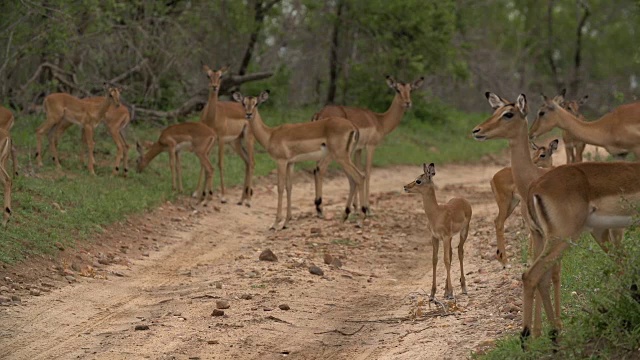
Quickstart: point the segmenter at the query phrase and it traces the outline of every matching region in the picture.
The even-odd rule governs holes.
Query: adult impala
[[[511,167],[505,167],[494,174],[490,183],[492,191],[498,207],[498,213],[494,221],[496,231],[497,245],[496,257],[505,267],[507,263],[506,244],[504,234],[504,225],[507,219],[512,213],[521,200],[520,196],[517,192],[514,180],[513,172]],[[557,150],[558,140],[554,139],[546,146],[538,146],[533,143],[531,145],[534,151],[532,158],[534,164],[539,167],[544,168],[550,168],[552,165],[552,153]]]
[[[640,162],[593,163],[587,162],[566,165],[553,169],[532,183],[527,195],[528,214],[530,218],[528,222],[534,232],[541,234],[544,240],[544,250],[531,266],[523,275],[524,300],[523,305],[523,329],[520,337],[523,341],[531,334],[531,308],[535,291],[540,294],[548,319],[552,326],[552,336],[554,339],[561,327],[559,312],[553,312],[548,286],[549,268],[556,266],[569,246],[579,241],[582,233],[587,229],[598,239],[607,239],[611,228],[620,231],[633,224],[638,215],[637,206],[640,201]],[[546,110],[554,112],[567,112],[554,102],[546,102]]]
[[[139,154],[137,162],[137,171],[141,173],[155,157],[162,152],[166,151],[169,153],[171,174],[172,174],[172,186],[173,190],[183,191],[180,158],[179,151],[185,148],[194,153],[198,158],[200,162],[201,168],[205,175],[204,188],[200,194],[200,203],[206,203],[207,198],[211,199],[213,192],[212,180],[213,174],[213,167],[210,162],[209,157],[210,152],[215,142],[215,132],[207,126],[201,123],[188,122],[173,125],[166,128],[162,131],[157,141],[150,145],[146,153],[138,142],[136,148]]]
[[[15,118],[12,112],[8,109],[0,105],[0,129],[2,129],[9,133],[15,122]],[[12,167],[14,176],[18,176],[17,167],[16,150],[14,146],[12,146],[11,149]]]
[[[255,108],[268,99],[269,90],[260,93],[259,97],[245,97],[239,92],[233,93],[233,99],[242,104],[247,118],[258,141],[267,151],[277,164],[278,182],[278,201],[276,219],[270,229],[275,229],[281,220],[283,193],[286,184],[287,196],[287,213],[282,228],[286,228],[291,218],[292,177],[295,163],[302,161],[319,161],[329,156],[341,165],[349,180],[350,188],[343,219],[347,219],[350,212],[350,206],[357,191],[364,197],[364,177],[350,159],[357,146],[359,135],[357,128],[348,120],[338,117],[331,117],[308,123],[285,124],[272,128],[265,125]],[[367,208],[362,206],[363,217],[362,222],[366,218]]]
[[[105,85],[107,93],[102,102],[98,103],[88,102],[66,93],[56,93],[48,95],[44,101],[44,109],[46,113],[46,118],[44,123],[36,129],[37,143],[36,158],[38,166],[42,166],[42,138],[44,134],[49,132],[54,126],[57,126],[65,120],[76,124],[82,127],[83,131],[83,139],[86,145],[88,153],[88,169],[91,175],[95,175],[94,166],[94,157],[93,153],[94,147],[93,132],[95,127],[103,120],[110,106],[118,107],[120,104],[120,88]],[[50,141],[50,147],[55,164],[59,169],[61,167],[55,141]]]
[[[562,138],[564,143],[567,162],[566,164],[583,162],[583,153],[586,146],[586,143],[578,139],[571,133],[563,129],[562,134]],[[570,112],[576,117],[583,121],[587,121],[579,111],[580,107],[585,104],[588,98],[588,94],[577,100],[565,100],[564,97],[566,93],[566,89],[563,89],[561,93],[561,98],[558,98],[559,104]]]
[[[120,170],[120,164],[123,163],[123,175],[127,177],[128,171],[128,156],[129,146],[126,141],[124,134],[124,130],[128,125],[131,119],[129,109],[125,106],[120,106],[116,107],[109,107],[104,118],[104,122],[117,148],[117,152],[113,167],[112,175],[117,175]],[[56,149],[59,140],[63,133],[74,123],[64,118],[60,123],[53,128],[49,133],[49,142],[53,141]],[[81,100],[96,104],[99,104],[105,101],[105,97],[89,97]],[[85,134],[83,128],[83,140],[85,140]]]
[[[369,209],[369,186],[373,157],[376,147],[381,143],[385,136],[392,132],[399,124],[404,114],[412,105],[411,92],[423,84],[424,76],[411,83],[396,82],[391,76],[387,75],[386,80],[388,86],[396,92],[391,104],[385,113],[376,113],[368,109],[333,105],[326,106],[313,116],[313,120],[334,116],[346,118],[352,122],[359,130],[360,138],[355,154],[355,163],[360,167],[362,151],[366,152],[364,195],[360,200],[363,206]],[[319,163],[314,171],[316,185],[316,199],[315,199],[317,215],[322,218],[322,179],[331,159],[327,159]]]
[[[11,213],[11,192],[12,180],[6,169],[7,160],[11,152],[12,144],[9,132],[1,128],[0,129],[0,181],[3,185],[4,189],[3,195],[4,199],[2,226],[6,226],[9,220]]]
[[[491,117],[474,128],[472,134],[476,140],[482,141],[493,139],[507,139],[509,144],[511,165],[515,187],[521,199],[527,199],[528,189],[531,183],[549,170],[535,166],[530,156],[528,134],[528,122],[526,117],[528,110],[526,96],[522,93],[515,103],[506,100],[491,92],[486,92],[485,95],[494,111]],[[536,258],[542,252],[543,242],[541,234],[531,231],[532,250],[533,249],[532,259]],[[553,270],[553,281],[558,314],[559,314],[560,274],[560,267],[558,263]],[[536,302],[536,319],[533,330],[537,336],[541,331],[541,319],[540,302]],[[521,207],[525,221],[529,218],[526,214],[528,209],[526,205]]]
[[[226,143],[231,143],[234,151],[241,157],[245,164],[245,175],[243,191],[238,205],[250,206],[252,194],[252,180],[254,168],[254,145],[255,139],[247,120],[242,106],[238,103],[226,101],[218,101],[218,94],[222,81],[222,77],[228,70],[228,66],[215,70],[210,69],[206,64],[202,66],[209,79],[209,99],[201,115],[200,121],[213,129],[216,133],[218,145],[218,167],[220,179],[221,202],[226,203],[224,181],[224,147]],[[201,171],[198,189],[200,189],[203,175]],[[243,139],[247,148],[242,146]]]
[[[550,104],[550,100],[543,95],[544,102],[537,113],[537,117],[530,130],[530,136],[534,138],[549,131],[555,127],[559,127],[569,132],[577,139],[586,143],[604,147],[608,152],[618,159],[624,159],[629,152],[633,152],[636,157],[636,161],[640,161],[640,102],[621,105],[594,122],[587,122],[579,119],[568,111],[557,111],[554,105]]]

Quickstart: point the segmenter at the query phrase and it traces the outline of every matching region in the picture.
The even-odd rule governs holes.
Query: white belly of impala
[[[327,156],[328,152],[326,146],[322,146],[318,151],[300,154],[297,155],[292,157],[290,161],[292,162],[311,161],[318,161]]]
[[[176,147],[176,151],[180,151],[184,149],[190,150],[192,146],[192,143],[189,141],[179,143]]]

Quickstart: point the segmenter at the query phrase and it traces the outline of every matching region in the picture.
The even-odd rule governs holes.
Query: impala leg
[[[317,167],[313,170],[314,176],[315,188],[315,192],[316,196],[314,201],[316,209],[316,216],[320,218],[324,218],[322,206],[323,187],[323,183],[322,183],[324,175],[331,161],[331,156],[326,156],[321,160],[317,162]],[[348,202],[346,207],[350,207],[352,203]]]
[[[364,176],[365,176],[364,183],[364,198],[362,201],[363,206],[367,207],[367,214],[371,213],[370,212],[369,196],[370,194],[370,180],[372,168],[373,156],[375,151],[375,147],[370,146],[366,148],[367,154],[365,171]]]
[[[349,193],[353,192],[353,195],[349,194],[349,199],[355,197],[356,190],[360,192],[361,197],[365,196],[364,191],[364,177],[357,168],[351,161],[349,157],[341,157],[337,154],[334,154],[333,156],[337,162],[341,165],[345,173],[350,180],[355,184],[355,188]],[[362,210],[363,216],[361,221],[357,226],[363,226],[368,212],[368,207],[363,204],[361,210]],[[347,220],[350,210],[349,206],[351,203],[348,199],[345,209],[345,215],[344,220]]]
[[[561,268],[561,260],[558,260],[553,266],[551,272],[551,283],[553,284],[554,292],[554,305],[556,322],[559,330],[562,326],[561,317]],[[549,286],[547,283],[547,288]],[[545,313],[547,310],[545,308]]]
[[[60,119],[56,119],[51,112],[52,111],[47,111],[46,115],[46,119],[44,123],[39,126],[36,130],[36,138],[37,142],[36,147],[36,155],[35,153],[36,161],[38,166],[43,166],[42,157],[42,144],[43,136],[49,133],[50,130],[58,123]],[[45,110],[46,108],[46,102],[45,104]]]
[[[363,174],[365,170],[362,161],[362,149],[358,149],[354,151],[354,156],[353,154],[354,159],[353,162],[358,169],[359,169]],[[364,202],[363,201],[362,196],[361,198],[360,194],[356,194],[353,204],[353,208],[356,210],[360,207],[360,203]]]
[[[88,168],[91,175],[95,175],[94,166],[95,161],[94,156],[94,145],[95,147],[93,132],[93,127],[90,125],[85,125],[84,128],[88,153]]]
[[[17,151],[15,147],[12,144],[11,149],[12,166],[13,174],[14,176],[18,176],[18,172],[17,167],[18,166],[17,161],[17,157],[16,153]]]
[[[11,141],[7,139],[5,146],[10,148],[4,148],[1,155],[5,157],[0,164],[0,180],[3,184],[4,190],[4,198],[3,217],[2,226],[6,226],[9,220],[11,213],[11,194],[12,180],[5,169],[6,167],[7,151],[11,151],[12,146]]]
[[[127,177],[128,173],[128,156],[130,147],[127,142],[126,140],[125,133],[125,128],[128,124],[128,122],[125,122],[120,128],[119,133],[121,141],[122,144],[124,148],[123,163],[124,172],[124,176]]]
[[[122,139],[120,135],[119,130],[116,126],[109,126],[108,129],[111,136],[116,146],[117,150],[114,166],[112,173],[112,175],[118,175],[119,172],[121,159],[124,157],[124,146],[122,143]]]
[[[250,163],[248,157],[247,150],[243,147],[241,142],[241,138],[236,138],[232,143],[232,148],[241,158],[245,164],[245,172],[244,185],[241,196],[240,200],[238,201],[237,205],[243,205],[249,191],[248,180],[250,173]]]
[[[275,221],[270,228],[271,230],[275,230],[282,219],[282,209],[283,195],[285,183],[285,179],[287,171],[287,162],[284,160],[279,160],[277,164],[277,190],[278,194],[277,209]]]
[[[446,271],[446,281],[444,297],[447,299],[453,299],[453,290],[450,276],[451,264],[452,247],[451,242],[452,241],[451,236],[448,235],[444,237],[443,236],[442,240],[444,244],[444,260]]]
[[[436,236],[432,236],[432,286],[430,296],[430,300],[435,299],[435,295],[437,286],[437,281],[436,277],[437,271],[438,256],[439,248],[439,240]]]
[[[224,162],[224,145],[225,145],[221,138],[219,138],[218,145],[218,166],[220,178],[220,197],[221,203],[226,203],[227,201],[225,196],[224,177],[224,172],[223,168]]]
[[[179,192],[182,193],[183,191],[182,175],[181,170],[182,170],[181,163],[181,155],[179,150],[176,150],[175,153],[176,157],[176,161],[175,164],[177,177],[178,185]]]
[[[172,190],[175,191],[177,190],[177,184],[176,163],[176,147],[175,143],[171,143],[169,144],[168,145],[168,150],[169,154],[170,166],[172,178]]]
[[[198,204],[203,204],[203,206],[207,206],[208,200],[212,200],[212,185],[213,167],[210,162],[208,158],[207,154],[195,153],[199,160],[200,161],[201,169],[203,169],[205,173],[205,190],[201,194],[201,198]],[[208,196],[206,195],[208,191]]]
[[[470,225],[470,222],[467,222],[465,226],[462,229],[460,233],[460,239],[458,247],[458,254],[460,265],[460,271],[461,275],[460,280],[462,290],[462,294],[467,294],[467,290],[466,283],[464,267],[464,245],[468,236],[469,229]]]
[[[498,214],[494,220],[497,242],[497,246],[496,257],[505,267],[508,261],[506,254],[506,243],[504,235],[504,225],[507,219],[512,213],[519,202],[519,199],[515,197],[513,192],[510,191],[506,194],[500,191],[492,178],[491,185],[492,191],[498,207]]]
[[[565,150],[566,160],[566,164],[570,164],[574,162],[573,155],[573,146],[569,144],[565,143]]]
[[[291,211],[292,203],[292,182],[294,166],[294,163],[288,163],[286,171],[286,181],[287,203],[287,210],[285,220],[282,228],[284,229],[288,227],[288,224],[292,217],[292,209]]]
[[[233,143],[233,150],[241,157],[245,164],[245,171],[244,186],[241,197],[238,205],[242,205],[244,203],[247,207],[251,207],[251,199],[253,191],[252,188],[252,181],[255,164],[254,163],[254,147],[255,139],[248,125],[244,127],[241,137],[236,139]],[[242,145],[242,140],[244,139],[246,145],[246,149]]]
[[[583,153],[586,146],[586,143],[582,142],[579,142],[575,147],[576,150],[574,162],[582,162],[583,160]]]
[[[531,311],[533,300],[533,293],[536,288],[544,306],[546,315],[552,325],[552,339],[554,341],[561,327],[559,320],[554,313],[549,291],[549,279],[556,263],[561,258],[562,254],[569,246],[569,242],[556,239],[549,239],[542,254],[538,257],[530,268],[523,274],[524,300],[524,307],[523,330],[521,334],[521,339],[524,340],[530,335],[531,323]]]

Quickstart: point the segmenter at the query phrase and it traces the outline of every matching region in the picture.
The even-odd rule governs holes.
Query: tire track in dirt
[[[500,168],[493,165],[440,166],[436,180],[440,203],[454,196],[464,196],[472,203],[474,214],[465,252],[465,267],[470,295],[460,295],[457,253],[452,260],[452,273],[456,303],[446,303],[448,315],[432,316],[443,309],[422,304],[431,285],[431,247],[425,235],[427,225],[420,198],[399,193],[402,188],[422,171],[419,166],[375,169],[372,178],[373,216],[364,230],[338,220],[349,187],[343,175],[333,178],[325,185],[325,211],[335,219],[321,220],[312,216],[312,177],[304,172],[297,173],[293,193],[295,214],[290,229],[274,233],[267,230],[275,214],[274,176],[258,179],[252,209],[228,204],[195,219],[193,229],[169,232],[164,236],[171,244],[145,260],[135,260],[131,266],[111,266],[125,276],[107,280],[87,279],[25,302],[24,306],[11,308],[0,313],[0,357],[11,359],[185,359],[290,358],[299,359],[375,359],[464,358],[510,329],[515,332],[519,326],[520,266],[503,270],[496,260],[483,260],[494,252],[493,218],[496,211],[488,180]],[[521,222],[513,216],[507,227],[511,260],[519,245],[513,240]],[[229,300],[231,306],[222,317],[211,317],[217,299]],[[280,259],[275,263],[257,261],[259,252],[270,247]],[[342,259],[342,269],[323,264],[324,252]],[[444,292],[444,265],[440,254],[437,297]],[[314,276],[307,270],[312,263],[323,268],[325,276]],[[148,331],[134,331],[136,324],[149,324]],[[277,308],[284,303],[290,306],[289,312]],[[424,313],[412,319],[418,309]]]

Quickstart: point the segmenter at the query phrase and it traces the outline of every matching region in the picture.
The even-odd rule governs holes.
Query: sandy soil
[[[460,293],[458,256],[454,250],[452,273],[456,301],[443,301],[445,272],[440,252],[437,296],[441,303],[429,303],[427,294],[431,286],[431,251],[421,199],[401,192],[403,185],[413,180],[422,171],[420,167],[395,167],[375,170],[372,177],[373,215],[362,230],[351,221],[341,223],[339,214],[346,198],[347,182],[343,176],[334,176],[325,183],[325,211],[330,219],[318,219],[313,216],[312,176],[298,171],[294,185],[294,218],[289,229],[273,233],[267,230],[274,218],[276,197],[274,176],[258,179],[252,209],[231,204],[220,205],[220,210],[193,211],[185,202],[165,205],[153,212],[133,218],[108,230],[92,244],[76,249],[64,249],[57,257],[36,259],[19,266],[3,269],[0,286],[0,359],[246,359],[463,359],[492,346],[494,339],[518,330],[520,325],[522,270],[519,248],[523,230],[521,218],[513,215],[507,223],[508,252],[513,265],[505,269],[494,259],[495,243],[493,219],[497,211],[488,181],[506,162],[500,157],[499,163],[438,166],[436,178],[440,203],[459,195],[471,201],[474,213],[465,252],[465,269],[469,294]],[[277,262],[259,261],[259,254],[268,247],[279,257]],[[220,300],[229,302],[223,316],[211,316]],[[324,264],[325,253],[341,260],[342,266]],[[325,275],[313,275],[308,269],[315,264]],[[239,197],[239,189],[232,189],[229,198]]]

